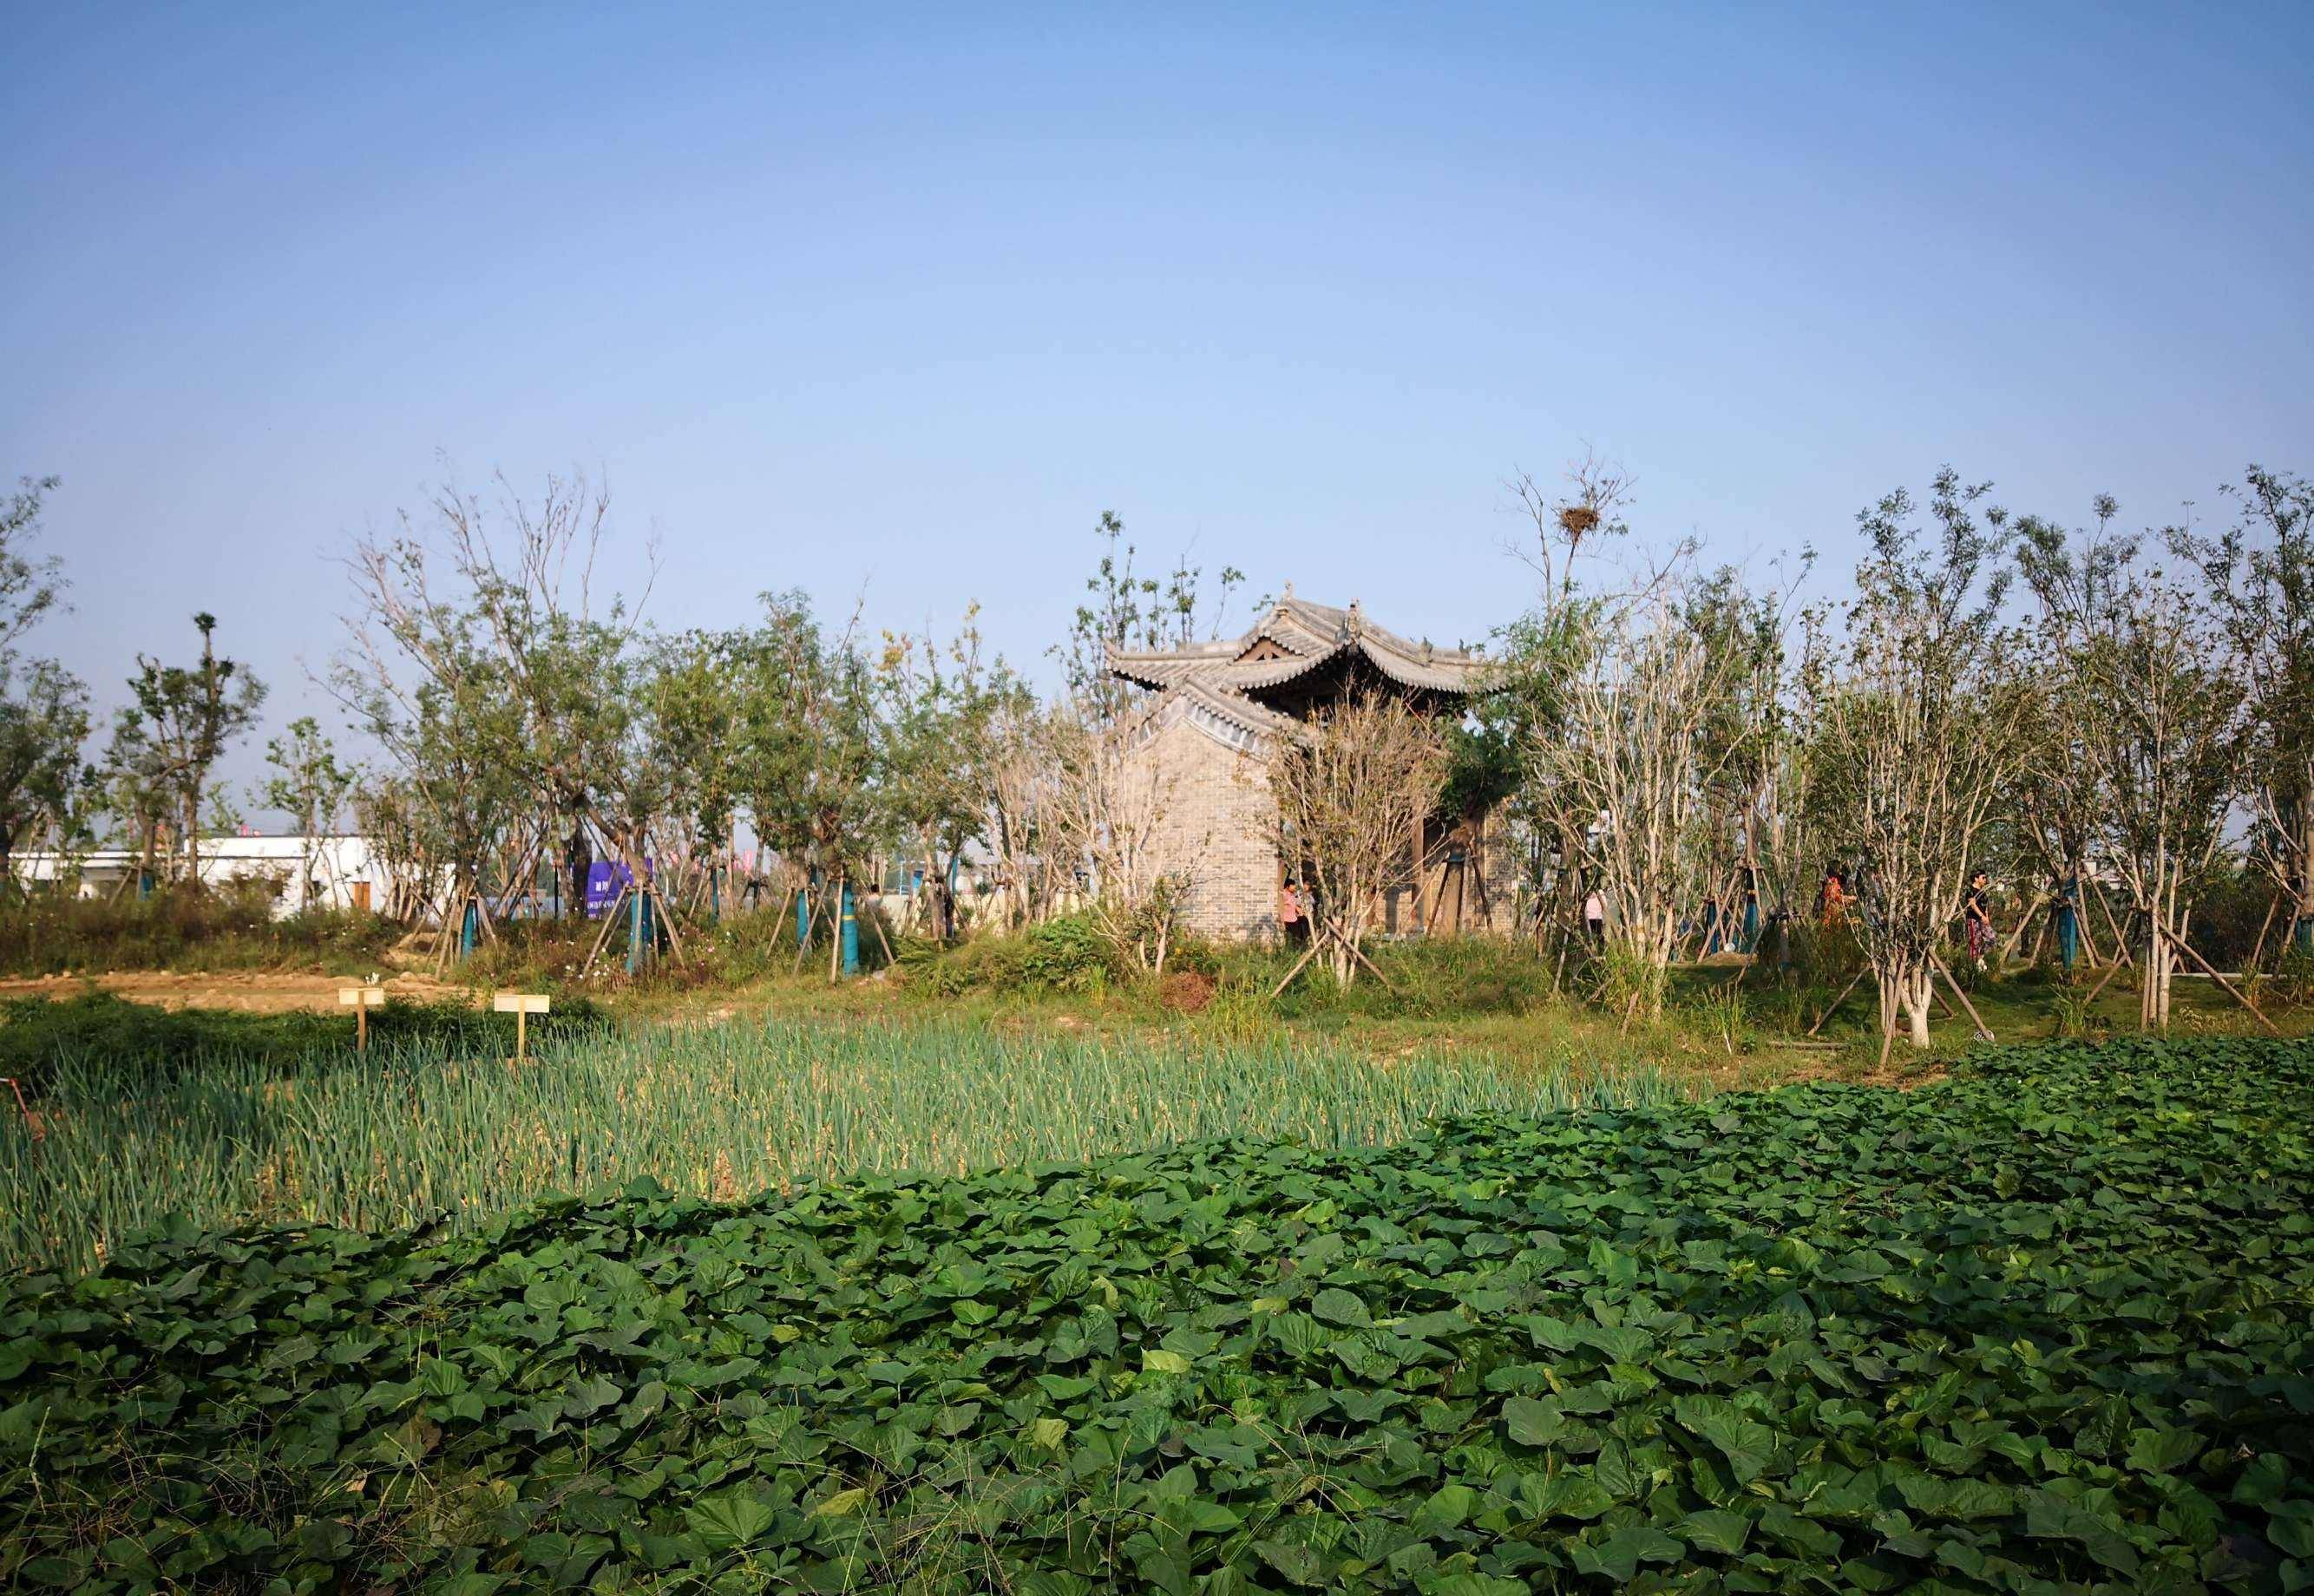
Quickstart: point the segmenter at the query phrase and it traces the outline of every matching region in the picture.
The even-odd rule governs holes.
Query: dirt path
[[[198,1007],[261,1013],[337,1010],[340,989],[356,983],[352,977],[321,974],[225,971],[181,974],[161,971],[0,979],[0,999],[28,997],[69,999],[93,988],[134,1001],[172,1009]],[[392,973],[380,982],[391,997],[431,1001],[473,1002],[475,995],[466,988],[406,973]]]

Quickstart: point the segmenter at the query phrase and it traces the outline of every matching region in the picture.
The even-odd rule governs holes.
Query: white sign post
[[[373,985],[340,988],[339,993],[340,1005],[355,1008],[357,1016],[358,1051],[367,1053],[367,1016],[368,1009],[384,1004],[386,995],[383,987]]]
[[[531,1013],[547,1014],[550,1010],[549,998],[544,994],[501,992],[493,995],[493,1008],[496,1012],[515,1012],[517,1023],[516,1063],[524,1062],[526,1041],[526,1016]]]

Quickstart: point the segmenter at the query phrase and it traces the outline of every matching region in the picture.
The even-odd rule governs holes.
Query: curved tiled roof
[[[1108,649],[1111,675],[1190,701],[1206,711],[1256,733],[1292,727],[1293,719],[1258,702],[1248,694],[1288,683],[1341,655],[1356,652],[1391,680],[1410,689],[1457,696],[1476,692],[1488,661],[1471,652],[1417,643],[1366,620],[1356,601],[1346,610],[1292,597],[1289,592],[1237,639],[1186,644],[1174,649]],[[1243,657],[1266,640],[1283,653],[1250,660]]]

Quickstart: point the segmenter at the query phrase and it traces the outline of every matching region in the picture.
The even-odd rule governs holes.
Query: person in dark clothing
[[[1989,877],[1985,870],[1978,869],[1972,875],[1963,904],[1964,928],[1969,957],[1981,966],[1992,947],[1992,927],[1991,919]]]

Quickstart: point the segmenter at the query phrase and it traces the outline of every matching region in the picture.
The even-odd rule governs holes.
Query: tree
[[[161,833],[175,801],[158,752],[152,745],[143,719],[135,710],[124,707],[117,711],[103,761],[95,772],[101,807],[115,823],[125,844],[139,851],[137,881],[141,886],[155,870]],[[124,877],[123,891],[130,884]]]
[[[1086,912],[1120,959],[1148,974],[1162,974],[1181,914],[1197,882],[1192,861],[1203,852],[1202,840],[1179,834],[1177,774],[1160,764],[1135,757],[1148,727],[1143,719],[1103,719],[1098,702],[1076,698],[1055,710],[1046,727],[1053,760],[1051,797],[1044,815],[1045,860],[1055,875],[1082,889]]]
[[[24,633],[49,613],[62,607],[65,585],[60,556],[34,557],[26,547],[37,536],[47,496],[60,485],[57,477],[20,477],[17,490],[0,502],[0,654],[11,651]]]
[[[58,485],[56,478],[22,478],[17,491],[0,502],[0,886],[14,886],[12,856],[18,847],[36,838],[63,844],[81,824],[81,804],[93,781],[80,757],[89,729],[87,689],[82,682],[53,660],[23,660],[16,644],[33,625],[60,605],[64,584],[58,558],[35,558],[26,547],[36,537],[46,495]]]
[[[1591,612],[1582,651],[1589,666],[1566,683],[1563,736],[1536,744],[1531,752],[1536,780],[1560,792],[1573,812],[1595,818],[1585,842],[1607,909],[1605,936],[1625,956],[1639,983],[1632,998],[1651,1013],[1659,1011],[1683,918],[1709,895],[1716,860],[1714,785],[1752,742],[1740,725],[1729,725],[1734,686],[1746,679],[1743,652],[1723,646],[1661,586],[1637,602]]]
[[[2094,794],[2087,835],[2098,860],[2120,874],[2144,938],[2141,1020],[2149,1028],[2167,1028],[2171,982],[2195,905],[2214,877],[2247,749],[2243,715],[2248,691],[2242,673],[2221,657],[2221,630],[2204,589],[2159,567],[2141,563],[2146,540],[2115,533],[2115,501],[2100,495],[2093,528],[2071,537],[2049,520],[2027,516],[2018,526],[2019,568],[2039,603],[2050,678],[2057,686],[2063,753],[2082,762]]]
[[[1982,839],[2023,759],[2018,737],[2022,697],[2004,666],[2018,644],[2000,621],[2008,578],[1998,561],[2003,515],[1974,508],[1990,485],[1967,485],[1947,466],[1935,477],[1929,505],[1932,536],[1914,525],[1915,500],[1901,488],[1858,517],[1871,551],[1857,569],[1857,595],[1849,607],[1847,648],[1838,671],[1817,683],[1819,737],[1811,780],[1826,810],[1825,835],[1846,838],[1856,853],[1857,932],[1878,983],[1884,1038],[1908,1017],[1912,1045],[1926,1047],[1939,944],[1959,911]]]
[[[30,841],[60,844],[69,841],[80,820],[82,800],[93,785],[94,776],[82,762],[82,749],[89,731],[88,697],[84,684],[52,661],[36,661],[25,666],[0,652],[0,884],[13,884],[13,854]]]
[[[2241,481],[2222,489],[2235,506],[2235,525],[2213,538],[2184,532],[2174,533],[2179,556],[2195,560],[2208,582],[2216,613],[2248,692],[2244,777],[2251,808],[2250,854],[2290,903],[2291,939],[2302,951],[2314,951],[2314,481],[2251,464]]]
[[[1058,897],[1062,885],[1055,814],[1059,792],[1059,712],[1042,704],[1028,683],[1000,666],[990,676],[988,712],[978,720],[978,745],[972,755],[987,788],[988,838],[996,858],[1006,924],[1015,926],[1043,918]]]
[[[764,619],[748,644],[749,686],[736,734],[741,747],[738,781],[759,841],[777,853],[789,872],[790,891],[808,891],[816,875],[831,902],[870,853],[879,822],[877,786],[879,755],[874,671],[858,647],[856,613],[840,635],[826,637],[801,593],[764,594]]]
[[[886,816],[895,831],[923,860],[924,922],[933,936],[945,939],[955,934],[958,914],[949,878],[967,844],[979,839],[988,829],[993,779],[985,761],[989,752],[988,726],[999,701],[979,657],[980,637],[973,623],[975,605],[952,640],[942,646],[930,638],[888,633],[878,675],[882,710],[882,792]]]
[[[684,860],[715,870],[732,844],[741,779],[740,750],[731,732],[741,722],[749,683],[746,672],[747,640],[744,632],[693,630],[655,639],[641,675],[646,702],[641,731],[649,745],[640,765],[663,775],[669,787],[659,798],[671,839]]]
[[[1392,695],[1360,694],[1321,709],[1294,735],[1274,735],[1265,748],[1259,772],[1273,801],[1270,837],[1289,870],[1312,886],[1315,935],[1321,939],[1328,965],[1345,985],[1353,982],[1384,888],[1401,869],[1424,823],[1435,812],[1447,779],[1448,759],[1443,729]]]
[[[1534,930],[1538,948],[1547,946],[1555,930],[1565,946],[1579,933],[1584,869],[1598,812],[1583,797],[1550,775],[1554,753],[1571,735],[1569,718],[1574,683],[1595,666],[1601,616],[1608,596],[1578,587],[1578,569],[1610,541],[1627,537],[1632,481],[1620,467],[1588,454],[1568,467],[1562,492],[1552,494],[1524,472],[1506,484],[1516,506],[1533,524],[1533,551],[1517,551],[1540,578],[1534,605],[1501,631],[1501,658],[1474,710],[1481,726],[1513,750],[1524,776],[1506,804],[1506,818],[1515,833],[1524,836],[1527,873],[1535,904]]]
[[[146,745],[151,771],[172,792],[183,841],[186,880],[199,883],[199,846],[203,799],[208,796],[209,774],[222,753],[252,724],[266,695],[266,686],[233,659],[217,657],[213,643],[216,618],[204,611],[192,617],[202,639],[200,662],[195,667],[165,666],[139,653],[137,675],[129,680],[140,736]]]
[[[1178,648],[1191,641],[1201,629],[1216,638],[1225,620],[1232,592],[1244,581],[1243,572],[1225,565],[1218,575],[1218,594],[1208,599],[1202,587],[1203,570],[1181,560],[1165,581],[1135,573],[1136,547],[1125,540],[1126,525],[1113,511],[1102,511],[1094,532],[1105,546],[1094,572],[1084,584],[1090,599],[1076,608],[1069,638],[1052,651],[1062,664],[1065,692],[1098,720],[1110,723],[1122,718],[1135,701],[1136,688],[1109,675],[1108,654],[1112,648]]]
[[[617,852],[640,892],[659,896],[649,885],[650,834],[672,800],[674,779],[651,760],[636,612],[616,595],[598,608],[594,598],[594,571],[609,526],[609,494],[577,474],[549,477],[537,498],[526,501],[500,477],[495,504],[446,483],[418,516],[403,512],[395,537],[358,539],[348,565],[358,607],[348,622],[352,639],[333,675],[340,698],[398,745],[403,763],[456,852],[447,860],[461,904],[477,893],[486,863],[512,832],[519,858],[532,859],[562,824],[594,831]],[[544,816],[554,824],[517,829]]]
[[[393,920],[407,922],[417,919],[432,901],[437,858],[428,842],[430,810],[406,775],[367,772],[349,798],[358,830],[367,842],[372,864],[384,874],[386,890],[377,912]]]
[[[262,805],[290,816],[305,845],[301,873],[301,902],[310,903],[323,837],[335,833],[343,807],[357,779],[355,772],[339,764],[333,745],[314,718],[306,715],[290,723],[287,735],[268,740],[267,761],[275,772],[254,794]]]

